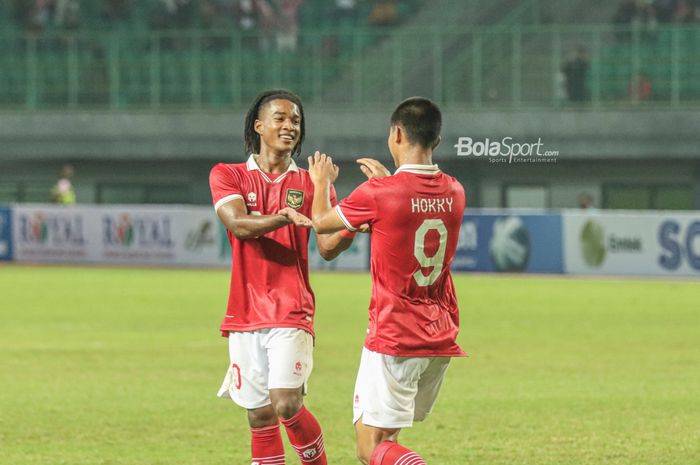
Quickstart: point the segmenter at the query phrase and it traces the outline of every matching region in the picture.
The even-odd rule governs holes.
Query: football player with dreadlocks
[[[217,164],[210,173],[210,186],[216,213],[225,226],[232,248],[232,269],[227,310],[220,329],[229,342],[230,362],[228,371],[218,396],[230,398],[247,411],[251,433],[252,463],[259,465],[283,465],[285,458],[279,422],[285,427],[289,440],[303,464],[327,465],[323,436],[318,422],[303,404],[307,381],[312,370],[313,330],[315,303],[308,276],[308,248],[314,187],[307,171],[298,167],[294,159],[300,154],[305,134],[304,110],[299,96],[284,90],[270,90],[259,95],[250,107],[245,120],[245,147],[248,157],[245,163]],[[319,252],[329,261],[351,245],[354,233],[317,234]]]

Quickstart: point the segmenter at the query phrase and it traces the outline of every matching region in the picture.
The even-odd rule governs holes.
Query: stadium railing
[[[687,106],[700,102],[700,62],[696,56],[700,45],[700,25],[665,25],[646,30],[636,26],[515,24],[509,27],[477,28],[439,27],[365,30],[361,32],[324,30],[300,33],[297,51],[261,48],[261,38],[254,33],[244,34],[234,31],[166,31],[54,32],[35,35],[9,30],[0,33],[0,108],[10,109],[71,109],[86,108],[139,109],[182,108],[242,108],[264,87],[281,86],[293,89],[312,104],[371,106],[419,93],[449,105],[467,105],[471,107],[526,106],[554,107]],[[576,47],[586,50],[585,97],[579,102],[568,101],[562,69],[569,49]],[[385,74],[392,77],[390,92],[374,93],[371,82],[363,79],[363,58],[368,46],[390,42],[383,66]],[[353,75],[355,84],[342,95],[329,91],[337,75]],[[431,64],[424,76],[408,76],[412,60],[428,60]],[[454,43],[456,37],[464,45],[459,54],[441,44]],[[430,44],[425,54],[412,53],[417,43]],[[350,43],[349,47],[337,47],[338,43]]]

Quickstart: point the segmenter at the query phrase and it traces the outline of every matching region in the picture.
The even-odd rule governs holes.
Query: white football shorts
[[[229,344],[230,364],[222,385],[218,392],[218,397],[231,399],[238,405],[247,409],[256,409],[270,404],[269,389],[303,387],[306,394],[307,382],[313,367],[313,336],[304,330],[293,328],[272,328],[246,332],[229,332]]]
[[[431,411],[439,393],[446,371],[450,362],[450,357],[397,357],[379,353],[363,348],[354,394],[353,424],[361,418],[364,425],[385,428],[402,428],[412,426],[413,421],[423,421]]]

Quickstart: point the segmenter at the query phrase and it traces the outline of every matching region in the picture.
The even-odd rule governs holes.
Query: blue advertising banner
[[[12,218],[11,211],[9,208],[0,207],[0,260],[12,260],[12,228],[11,222]]]
[[[562,217],[558,214],[478,213],[464,216],[457,249],[452,269],[456,271],[547,273],[563,273]]]

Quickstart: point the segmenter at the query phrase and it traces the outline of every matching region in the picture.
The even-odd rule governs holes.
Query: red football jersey
[[[224,335],[231,331],[250,331],[263,328],[278,327],[291,327],[303,329],[312,334],[315,303],[308,276],[308,245],[310,229],[288,225],[253,239],[238,240],[227,230],[232,249],[232,269],[227,313],[220,327]],[[307,171],[299,168],[293,160],[285,173],[275,175],[263,172],[251,154],[246,163],[232,164],[217,164],[210,172],[210,186],[215,209],[234,199],[243,199],[250,215],[271,215],[286,207],[292,207],[307,217],[311,216],[314,187]],[[330,194],[335,205],[335,190]]]
[[[365,345],[369,350],[395,356],[457,356],[466,355],[456,343],[459,321],[459,310],[450,271],[456,248],[465,207],[465,191],[456,179],[441,172],[436,165],[402,165],[393,176],[371,179],[361,185],[337,206],[336,210],[348,229],[353,231],[366,222],[371,226],[371,260],[372,292],[369,310],[369,324]]]

